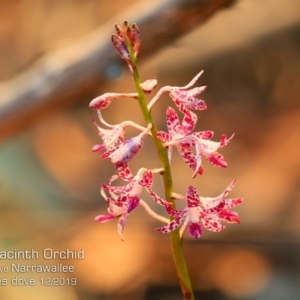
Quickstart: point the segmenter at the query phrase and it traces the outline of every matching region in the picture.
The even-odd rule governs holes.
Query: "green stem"
[[[153,121],[151,113],[148,108],[144,92],[140,86],[141,82],[139,74],[135,57],[132,57],[134,65],[133,68],[133,75],[135,82],[136,88],[138,95],[138,102],[144,118],[147,124],[152,124],[153,126],[151,130],[153,140],[154,140],[157,150],[161,164],[164,170],[163,177],[164,186],[165,190],[165,197],[167,201],[173,204],[174,209],[176,209],[176,205],[175,201],[172,197],[173,189],[172,177],[171,172],[168,156],[167,149],[164,147],[162,142],[156,137],[157,129]],[[179,229],[170,232],[171,240],[171,244],[173,257],[176,268],[177,274],[181,288],[183,294],[184,300],[195,300],[194,296],[191,283],[188,272],[184,256],[182,244],[182,240],[179,233]],[[170,222],[172,219],[170,216]]]

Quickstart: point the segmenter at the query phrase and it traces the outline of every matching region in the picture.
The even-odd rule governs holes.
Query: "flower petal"
[[[197,121],[197,115],[194,113],[189,111],[189,112],[184,115],[180,132],[183,135],[181,136],[185,136],[187,135],[193,131],[196,125]]]
[[[152,189],[146,186],[145,187],[146,189],[149,194],[156,203],[160,205],[165,207],[166,209],[172,206],[173,205],[169,202],[163,199],[154,192],[153,191]]]
[[[92,152],[98,152],[104,149],[105,149],[105,145],[103,144],[99,144],[92,147]]]
[[[94,110],[101,110],[107,108],[111,103],[113,99],[118,98],[130,98],[137,99],[138,96],[137,93],[105,93],[95,98],[90,102],[89,107],[90,108]]]
[[[214,216],[214,219],[210,214],[204,213],[206,212],[201,212],[201,220],[204,227],[209,230],[215,232],[219,232],[225,229],[225,226],[221,224],[221,223],[217,216]]]
[[[128,164],[125,164],[121,166],[118,169],[118,171],[120,178],[126,181],[130,181],[133,180],[134,177],[131,172],[129,168]]]
[[[95,221],[100,223],[104,223],[109,221],[116,218],[114,217],[116,216],[114,216],[110,214],[107,214],[103,215],[99,215],[95,217]]]
[[[206,158],[208,162],[215,166],[226,168],[227,166],[227,164],[224,158],[220,153],[216,152],[212,153],[202,153],[205,158]]]
[[[196,96],[203,92],[206,88],[205,86],[201,87],[197,87],[187,91],[186,90],[178,89],[175,88],[171,90],[170,95],[170,96],[179,109],[178,105],[181,104],[185,105],[187,108],[195,110],[204,110],[208,107],[207,106],[204,100],[196,98],[195,96]]]
[[[143,176],[138,180],[139,184],[145,187],[150,188],[152,186],[153,182],[153,175],[151,171],[150,170],[146,170],[148,171],[144,172]]]
[[[174,230],[179,227],[184,220],[185,219],[185,215],[178,217],[173,220],[168,224],[164,226],[157,228],[156,227],[156,231],[163,233],[168,233]]]
[[[168,131],[171,135],[176,135],[179,131],[181,126],[180,123],[179,118],[177,114],[173,108],[172,107],[168,107],[166,113],[166,119]]]
[[[227,199],[226,202],[226,208],[231,208],[236,206],[242,203],[243,202],[243,198],[230,198],[232,199]]]
[[[203,139],[211,139],[213,136],[214,132],[212,131],[201,131],[199,132],[195,132],[191,134],[191,136],[195,136],[196,138]]]
[[[134,183],[130,182],[129,184],[122,186],[114,186],[108,185],[104,183],[101,183],[102,188],[110,192],[117,193],[128,193],[132,188]]]
[[[233,212],[226,209],[224,209],[219,213],[219,217],[220,219],[229,223],[236,223],[240,224],[241,223],[237,212]]]
[[[110,105],[112,101],[117,95],[118,94],[112,93],[106,93],[102,95],[95,98],[90,102],[89,107],[92,109],[96,110],[100,109],[101,110],[106,108]]]
[[[163,143],[165,143],[171,140],[172,138],[172,136],[168,133],[162,131],[158,131],[156,134],[156,137],[160,139]]]
[[[92,118],[93,123],[96,127],[99,135],[103,141],[103,145],[97,145],[100,146],[103,148],[105,147],[107,149],[115,147],[124,141],[124,136],[125,132],[124,128],[120,125],[115,126],[111,129],[107,129],[101,128]],[[96,149],[94,145],[93,150],[94,152],[102,150],[102,149],[98,150],[99,147],[97,148]]]
[[[175,209],[171,206],[167,206],[169,207],[166,207],[166,210],[169,216],[176,218],[184,215],[187,215],[188,211],[187,207],[183,210],[179,210]]]
[[[190,185],[187,189],[187,197],[186,195],[187,201],[187,207],[190,208],[198,207],[200,204],[200,199],[197,191],[195,187],[191,186]]]
[[[203,232],[203,229],[199,221],[199,223],[193,223],[191,222],[188,227],[188,231],[191,236],[196,239],[200,238]]]
[[[221,137],[220,143],[220,147],[223,147],[229,144],[233,138],[235,134],[232,134],[228,139],[227,137],[224,133]]]
[[[129,214],[127,213],[125,214],[123,214],[119,219],[117,226],[117,230],[120,237],[122,241],[124,241],[123,236],[122,234],[126,224],[128,217]]]
[[[201,165],[201,157],[200,153],[197,157],[192,151],[191,146],[189,143],[179,143],[175,146],[177,146],[177,149],[180,155],[184,161],[194,172],[192,176],[192,178],[195,178],[199,173],[200,175],[203,173],[203,169]]]
[[[223,197],[226,197],[230,192],[233,188],[236,182],[235,178],[224,191],[222,194],[223,194]]]

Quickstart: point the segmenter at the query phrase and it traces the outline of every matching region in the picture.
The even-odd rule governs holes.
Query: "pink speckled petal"
[[[224,191],[222,194],[223,194],[223,197],[226,197],[230,192],[233,188],[236,182],[236,181],[234,178],[232,181]]]
[[[118,168],[118,171],[120,178],[126,181],[132,181],[134,177],[130,170],[129,166],[127,165],[129,164],[126,164],[122,165],[122,166]]]
[[[238,213],[236,212],[234,212],[224,209],[218,214],[220,219],[229,223],[236,223],[240,224],[240,220],[238,216]]]
[[[214,198],[206,197],[200,197],[200,200],[205,212],[210,213],[219,213],[225,206],[225,200],[223,194],[219,196]]]
[[[110,214],[106,214],[104,215],[99,215],[95,217],[95,221],[100,223],[104,223],[116,218],[116,217]]]
[[[102,148],[104,148],[104,145],[106,149],[112,148],[116,146],[124,141],[124,137],[125,131],[122,125],[117,125],[110,129],[104,129],[99,126],[98,126],[93,117],[92,121],[93,123],[96,127],[99,135],[103,141]],[[99,151],[98,148],[97,151]]]
[[[177,149],[180,155],[184,161],[194,172],[192,178],[195,178],[199,173],[200,175],[203,173],[203,169],[201,165],[201,157],[199,154],[197,158],[196,156],[192,151],[191,147],[189,143],[179,143],[175,146],[177,146]]]
[[[226,168],[227,166],[227,164],[224,158],[220,153],[216,152],[212,153],[202,153],[204,157],[205,157],[208,162],[215,166]]]
[[[137,99],[138,96],[137,93],[105,93],[95,98],[90,102],[89,107],[90,108],[94,110],[101,110],[107,108],[111,103],[113,99],[118,98],[128,98]]]
[[[104,149],[105,149],[105,145],[103,144],[99,144],[92,147],[92,152],[98,152]]]
[[[158,131],[156,135],[156,137],[160,139],[163,143],[165,143],[171,140],[172,138],[172,136],[168,133],[162,131]]]
[[[167,210],[168,215],[173,217],[176,218],[186,215],[188,213],[188,209],[186,206],[184,210],[179,210],[175,209],[171,206],[167,206],[169,207],[166,207],[166,212]]]
[[[147,187],[145,187],[147,191],[154,201],[158,204],[165,207],[167,209],[173,205],[169,202],[163,199],[154,192],[153,191],[152,189],[146,186]]]
[[[117,193],[125,193],[129,192],[132,188],[134,183],[132,182],[129,183],[129,184],[122,186],[114,186],[108,185],[104,183],[101,183],[102,188],[110,192]]]
[[[195,97],[197,96],[204,91],[205,91],[206,87],[207,86],[201,86],[203,87],[198,87],[188,90],[186,94],[186,98],[184,103],[189,109],[198,110],[204,110],[208,107],[207,106],[204,100],[196,98]]]
[[[227,199],[226,202],[226,208],[231,208],[236,206],[242,203],[243,202],[243,198],[229,198],[231,199]]]
[[[170,96],[176,105],[180,110],[182,109],[186,110],[186,108],[196,110],[204,110],[208,107],[207,106],[204,100],[198,99],[194,97],[204,91],[206,87],[201,87],[197,88],[194,88],[190,90],[186,91],[184,90],[174,89],[170,92]],[[181,104],[185,106],[186,107],[180,107],[179,104]]]
[[[182,136],[186,136],[187,135],[193,131],[196,125],[197,121],[197,115],[194,113],[189,111],[189,112],[184,115],[181,128],[180,133]]]
[[[163,233],[168,233],[174,230],[179,227],[184,220],[185,219],[185,215],[176,218],[168,224],[164,226],[157,228],[156,227],[156,231]]]
[[[153,182],[153,175],[151,171],[150,170],[146,170],[148,171],[144,172],[143,176],[138,180],[139,184],[145,187],[150,188],[152,186]]]
[[[200,205],[200,199],[197,191],[195,187],[191,186],[190,185],[187,189],[187,206],[188,208],[197,207]]]
[[[213,137],[214,133],[213,131],[201,131],[199,132],[195,132],[191,134],[191,136],[195,136],[196,138],[205,139],[211,139]]]
[[[229,144],[233,138],[235,134],[232,134],[228,139],[227,137],[224,133],[221,137],[220,143],[220,147],[223,147]]]
[[[90,102],[89,107],[94,110],[98,110],[99,109],[101,110],[106,108],[110,105],[112,101],[116,96],[118,94],[112,93],[106,93],[102,95],[95,98]]]
[[[168,131],[171,135],[176,135],[179,131],[181,126],[180,123],[179,118],[177,114],[173,108],[172,107],[168,107],[166,113],[166,119]]]
[[[114,146],[116,147],[113,147],[104,152],[100,157],[100,158],[104,159],[109,158],[112,153],[117,150],[119,146]]]
[[[212,218],[212,216],[204,212],[201,212],[201,220],[204,227],[209,230],[215,232],[219,232],[225,229],[225,226],[221,224],[219,218],[215,215],[214,214]]]

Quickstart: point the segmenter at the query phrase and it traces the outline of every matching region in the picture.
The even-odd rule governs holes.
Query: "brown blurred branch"
[[[125,19],[138,24],[142,34],[142,49],[140,58],[144,59],[163,47],[167,45],[205,21],[217,11],[233,3],[235,0],[167,0],[155,5],[144,2],[139,6],[118,16],[115,20],[103,25],[80,42],[54,53],[48,54],[34,63],[30,69],[6,82],[0,83],[0,141],[9,138],[40,119],[52,111],[66,107],[87,94],[91,94],[96,91],[100,84],[108,80],[106,73],[109,66],[123,64],[110,44],[110,36],[113,32],[113,26],[115,21],[122,23]]]

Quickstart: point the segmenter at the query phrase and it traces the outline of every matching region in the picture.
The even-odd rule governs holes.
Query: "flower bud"
[[[122,58],[126,60],[126,61],[130,60],[129,50],[128,49],[124,40],[124,39],[119,36],[114,34],[113,36],[112,34],[111,40],[113,44],[113,45],[118,52],[121,57]]]
[[[135,56],[137,56],[139,52],[140,46],[141,45],[140,32],[138,27],[135,23],[130,26],[127,27],[126,35],[130,42],[133,48]]]
[[[155,79],[149,79],[151,80],[147,80],[140,85],[142,89],[146,94],[150,94],[155,88],[157,84],[157,80]]]
[[[123,93],[125,94],[117,93],[106,93],[102,95],[95,98],[90,102],[89,107],[90,108],[94,110],[101,110],[107,108],[111,103],[114,98],[130,98],[137,99],[138,96],[137,93]]]

